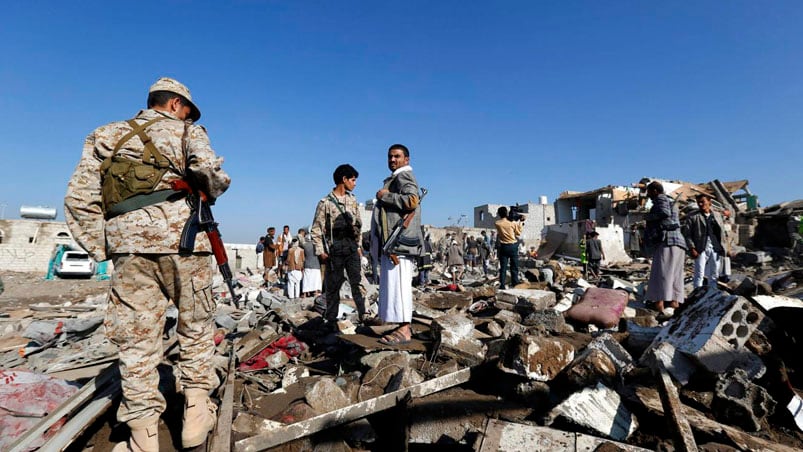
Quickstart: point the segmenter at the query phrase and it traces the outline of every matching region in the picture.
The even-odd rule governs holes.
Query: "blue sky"
[[[361,172],[355,193],[361,202],[371,198],[387,175],[386,148],[395,141],[407,144],[420,184],[431,190],[424,204],[424,222],[445,227],[482,204],[536,201],[541,194],[552,200],[563,190],[588,190],[611,184],[628,184],[647,176],[698,182],[747,179],[763,206],[803,197],[800,174],[803,163],[803,2],[710,1],[688,2],[606,1],[538,2],[214,1],[166,1],[154,2],[6,2],[0,22],[0,201],[6,218],[18,218],[20,205],[54,206],[63,220],[62,199],[86,135],[101,124],[132,117],[145,103],[148,86],[160,76],[173,76],[189,86],[215,147],[234,183],[214,208],[226,242],[253,243],[268,225],[302,227],[310,223],[316,203],[332,186],[331,173],[338,164],[349,162]]]

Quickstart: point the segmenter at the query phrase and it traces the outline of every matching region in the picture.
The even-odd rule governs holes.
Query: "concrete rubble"
[[[729,191],[740,184],[715,183],[690,186],[679,184],[675,191],[711,190],[720,204],[735,209],[733,231],[749,239],[733,243],[743,248],[732,256],[730,278],[709,289],[687,287],[687,301],[668,318],[659,315],[643,298],[650,265],[629,253],[602,267],[602,277],[588,280],[581,264],[570,255],[571,228],[550,231],[542,248],[550,250],[549,259],[522,257],[520,285],[499,291],[497,273],[470,269],[461,286],[449,287],[451,279],[437,258],[431,273],[432,286],[414,288],[413,341],[392,348],[378,341],[391,327],[362,325],[344,287],[337,332],[324,331],[319,299],[284,297],[279,280],[269,281],[244,269],[236,278],[244,303],[235,309],[220,278],[215,278],[217,369],[223,383],[215,395],[222,417],[209,443],[212,450],[378,450],[406,445],[432,445],[458,450],[791,450],[803,448],[803,433],[794,408],[803,379],[799,348],[803,338],[803,245],[793,231],[783,240],[757,237],[759,231],[778,233],[800,218],[803,203],[790,203],[760,212],[747,208],[748,200]],[[104,296],[82,299],[58,298],[1,313],[0,325],[0,375],[34,375],[38,382],[11,392],[17,396],[46,380],[60,390],[48,390],[47,406],[17,407],[0,377],[0,426],[30,422],[12,435],[3,434],[0,450],[59,449],[71,444],[103,451],[123,431],[109,408],[120,392],[102,382],[114,381],[115,347],[104,338]],[[180,428],[180,395],[176,394],[172,366],[177,362],[176,312],[168,312],[164,338],[165,363],[159,368],[170,407],[162,420],[160,437],[168,438]],[[611,226],[620,215],[635,218],[644,208],[631,198],[635,191],[612,189]],[[619,228],[608,232],[611,246],[630,249]],[[377,285],[363,281],[372,312],[376,312]],[[50,444],[66,420],[84,424]],[[598,196],[590,192],[562,197],[566,202]],[[71,394],[80,394],[73,403],[65,401]],[[88,411],[100,399],[102,407]]]

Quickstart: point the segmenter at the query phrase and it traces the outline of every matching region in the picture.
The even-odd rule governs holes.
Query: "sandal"
[[[411,342],[411,338],[407,338],[397,329],[379,339],[379,342],[382,344],[392,346],[398,346],[407,344]]]

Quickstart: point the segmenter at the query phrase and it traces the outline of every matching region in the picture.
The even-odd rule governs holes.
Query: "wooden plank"
[[[674,445],[679,452],[696,452],[698,449],[690,426],[688,420],[683,414],[683,406],[680,400],[677,389],[663,363],[659,360],[657,365],[658,369],[658,385],[664,412],[668,415],[675,438]]]
[[[43,418],[34,426],[12,444],[8,452],[20,452],[28,450],[32,441],[40,437],[54,424],[62,418],[69,415],[77,408],[93,397],[96,391],[104,386],[111,380],[117,369],[116,365],[112,364],[107,367],[99,376],[91,380],[87,383],[78,391],[47,416]]]
[[[120,396],[121,392],[121,388],[119,384],[113,384],[108,386],[94,398],[91,402],[59,429],[57,433],[46,442],[39,450],[41,452],[62,452],[96,420],[105,413],[107,409],[111,406],[114,399]]]
[[[350,422],[393,407],[408,394],[413,398],[419,398],[469,381],[471,369],[467,368],[410,387],[401,389],[384,395],[302,421],[264,432],[258,435],[243,439],[235,443],[235,451],[242,452],[250,452],[261,451],[300,438],[316,433],[324,429]]]
[[[230,451],[234,398],[235,366],[236,361],[234,349],[232,348],[226,382],[216,426],[208,452],[226,452]]]

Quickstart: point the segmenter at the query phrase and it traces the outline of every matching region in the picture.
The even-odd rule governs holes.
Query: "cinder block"
[[[554,420],[561,417],[577,424],[596,431],[599,435],[619,441],[625,441],[638,427],[637,419],[623,404],[620,397],[615,391],[600,383],[595,387],[576,392],[563,402],[554,408],[547,418],[547,425],[551,425]]]
[[[684,354],[708,371],[715,374],[722,373],[729,369],[735,361],[747,361],[743,355],[750,352],[743,348],[752,333],[765,317],[762,311],[749,300],[743,297],[732,295],[710,288],[707,293],[695,303],[684,310],[680,316],[671,319],[656,336],[645,354],[665,343],[671,344],[676,351]],[[764,369],[753,367],[751,378],[762,374]],[[669,371],[680,381],[682,381],[668,366]]]
[[[758,431],[761,425],[761,421],[774,412],[776,402],[764,388],[753,383],[746,372],[741,369],[734,369],[734,371],[720,376],[715,387],[714,397],[711,408],[716,419],[722,422],[738,426],[748,431]]]

